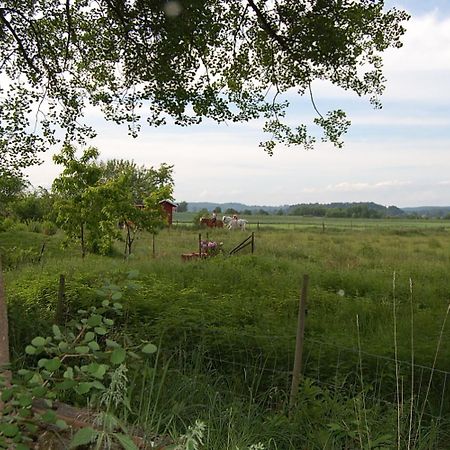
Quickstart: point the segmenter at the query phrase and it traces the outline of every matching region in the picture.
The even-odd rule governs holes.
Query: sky
[[[337,107],[344,108],[353,124],[346,136],[344,148],[338,149],[327,143],[318,142],[314,150],[277,147],[271,158],[258,146],[259,142],[267,138],[261,130],[262,125],[260,121],[244,124],[218,125],[208,122],[198,126],[181,128],[170,125],[158,128],[145,127],[136,139],[129,137],[125,128],[103,121],[96,113],[86,117],[87,122],[94,124],[98,135],[91,143],[99,149],[102,159],[120,158],[133,160],[139,164],[155,167],[164,162],[174,166],[175,201],[241,202],[250,205],[283,205],[287,204],[372,201],[383,205],[410,206],[450,206],[450,0],[390,0],[385,6],[406,9],[411,15],[401,49],[389,50],[384,53],[384,73],[387,81],[382,110],[374,110],[367,99],[362,99],[322,82],[314,82],[313,88],[316,104],[324,112]],[[49,187],[61,169],[51,162],[52,151],[43,156],[43,164],[27,169],[30,182],[35,186]],[[292,99],[290,119],[300,121],[314,117],[312,106],[306,98]]]

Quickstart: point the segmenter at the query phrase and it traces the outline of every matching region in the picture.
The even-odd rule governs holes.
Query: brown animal
[[[201,218],[200,220],[200,224],[201,226],[205,226],[211,228],[223,228],[223,221],[222,221],[218,219],[214,220],[210,218]]]

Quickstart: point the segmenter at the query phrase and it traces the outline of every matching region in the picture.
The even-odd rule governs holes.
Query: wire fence
[[[409,361],[399,360],[389,356],[371,353],[358,348],[348,347],[311,337],[306,337],[303,358],[303,376],[328,390],[356,396],[363,393],[366,400],[376,404],[391,405],[397,407],[412,403],[416,411],[420,411],[423,416],[435,420],[441,420],[450,416],[450,371]],[[226,375],[231,373],[241,375],[244,386],[246,381],[258,378],[258,387],[262,392],[275,388],[289,392],[294,359],[295,335],[272,335],[254,334],[236,330],[231,333],[220,330],[196,329],[187,328],[182,330],[190,347],[202,348],[201,354],[210,369]]]

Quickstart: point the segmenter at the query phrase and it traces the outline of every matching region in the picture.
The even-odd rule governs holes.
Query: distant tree
[[[217,214],[223,213],[222,212],[222,210],[220,206],[216,206],[213,211]]]
[[[233,208],[228,208],[225,210],[225,214],[228,215],[232,215],[240,213],[235,209]]]
[[[0,215],[4,216],[10,214],[10,209],[12,202],[18,199],[21,194],[25,192],[26,187],[29,185],[22,175],[15,173],[10,173],[5,171],[0,173]]]
[[[112,159],[104,162],[99,163],[102,173],[102,179],[106,180],[117,180],[121,175],[125,175],[128,181],[128,189],[131,193],[132,197],[132,201],[136,204],[144,204],[144,199],[148,197],[151,193],[159,189],[168,185],[173,185],[173,166],[162,163],[159,168],[139,166],[133,161]]]
[[[187,212],[188,208],[188,203],[185,201],[183,201],[178,203],[177,212]]]
[[[284,216],[284,211],[281,209],[279,209],[276,213],[276,215],[282,216],[283,214]]]
[[[248,209],[245,209],[241,211],[241,214],[244,215],[252,215],[252,211]]]
[[[267,211],[263,209],[259,209],[257,213],[259,215],[269,215],[269,211],[268,213]]]

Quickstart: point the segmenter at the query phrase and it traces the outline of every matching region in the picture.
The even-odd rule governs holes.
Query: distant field
[[[242,215],[241,218],[245,218],[248,222],[249,229],[265,228],[269,227],[291,229],[306,227],[316,227],[320,228],[325,227],[352,229],[379,228],[383,228],[387,227],[400,229],[405,228],[433,228],[450,229],[450,221],[438,219],[398,219],[394,218],[386,219],[349,219],[309,217],[281,215],[252,215],[246,216]],[[194,219],[198,213],[188,212],[179,213],[175,212],[173,219],[174,225],[185,225],[189,224],[194,225]],[[223,216],[219,213],[219,217]]]

